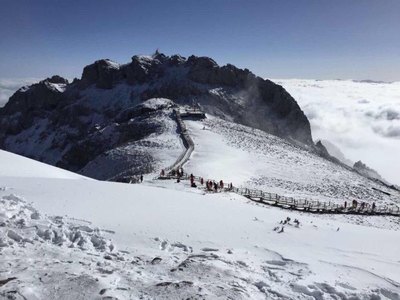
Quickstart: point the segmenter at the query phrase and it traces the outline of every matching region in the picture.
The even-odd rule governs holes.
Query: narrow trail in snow
[[[194,149],[194,143],[192,139],[189,135],[187,131],[185,123],[183,122],[181,114],[179,110],[174,110],[175,115],[178,126],[178,130],[180,130],[180,135],[184,145],[186,149],[185,150],[177,159],[172,165],[164,169],[168,172],[175,170],[181,167],[190,159],[190,155],[191,155]],[[202,116],[206,116],[202,113],[200,113],[196,111],[190,112],[192,111],[188,111],[187,110],[186,115],[190,117],[191,116],[195,117]]]
[[[311,213],[328,214],[346,214],[371,215],[400,216],[400,207],[396,206],[391,207],[387,206],[377,207],[379,206],[373,206],[368,203],[351,203],[349,200],[347,206],[341,205],[330,202],[312,201],[301,199],[297,200],[292,197],[287,197],[276,194],[254,189],[244,188],[239,188],[231,186],[230,188],[220,188],[219,190],[223,192],[233,192],[243,196],[251,200],[262,204],[275,206],[286,209],[297,210]],[[190,159],[190,156],[194,150],[194,143],[188,132],[179,110],[174,110],[182,141],[186,149],[177,159],[174,164],[164,169],[164,175],[159,176],[158,179],[178,179],[176,172],[179,169]],[[204,118],[205,114],[200,111],[194,110],[188,110],[184,113],[185,117],[199,119]],[[185,180],[190,180],[191,176],[186,173],[178,178]],[[200,182],[203,178],[191,175],[194,180]],[[215,182],[215,180],[210,181]]]

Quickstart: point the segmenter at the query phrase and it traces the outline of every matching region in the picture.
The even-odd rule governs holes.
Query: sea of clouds
[[[400,82],[387,83],[359,82],[348,80],[326,80],[278,79],[273,81],[283,86],[296,100],[310,121],[314,140],[325,139],[338,146],[343,153],[354,162],[360,160],[376,170],[388,181],[400,185]]]

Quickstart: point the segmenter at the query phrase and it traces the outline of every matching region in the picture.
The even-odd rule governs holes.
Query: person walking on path
[[[194,175],[192,174],[190,174],[190,182],[192,186],[194,182]]]

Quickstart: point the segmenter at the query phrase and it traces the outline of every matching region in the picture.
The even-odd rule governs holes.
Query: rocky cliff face
[[[0,111],[0,145],[3,149],[27,156],[74,171],[83,172],[88,169],[88,164],[109,151],[127,143],[140,140],[160,130],[152,121],[152,117],[157,111],[165,117],[170,118],[169,112],[165,105],[144,107],[138,105],[151,98],[167,98],[173,100],[168,105],[198,103],[205,112],[239,123],[257,128],[311,148],[313,147],[309,122],[295,100],[280,86],[256,76],[247,69],[238,69],[232,65],[220,66],[210,58],[192,56],[185,58],[178,55],[168,56],[158,53],[151,56],[133,56],[130,63],[121,65],[106,59],[97,61],[85,67],[81,79],[76,79],[71,83],[56,75],[31,86],[22,88],[15,93]]]

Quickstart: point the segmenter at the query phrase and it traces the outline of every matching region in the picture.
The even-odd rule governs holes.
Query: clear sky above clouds
[[[110,58],[120,62],[128,62],[133,54],[150,54],[157,48],[167,54],[179,53],[186,56],[193,54],[213,57],[219,64],[232,63],[240,67],[246,67],[262,77],[277,78],[312,78],[325,79],[340,78],[367,79],[392,81],[400,79],[400,1],[396,0],[296,1],[244,1],[226,0],[204,1],[193,0],[171,1],[160,1],[62,0],[1,0],[0,5],[0,77],[46,77],[57,73],[70,78],[80,76],[84,66],[100,58]]]

